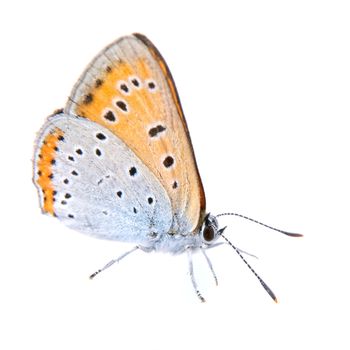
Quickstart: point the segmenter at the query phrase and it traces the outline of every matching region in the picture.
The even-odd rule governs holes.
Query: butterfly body
[[[46,214],[56,217],[70,228],[98,238],[134,243],[135,247],[96,272],[92,277],[136,249],[167,252],[174,254],[188,252],[190,276],[198,297],[204,301],[197,288],[193,275],[191,253],[199,249],[203,252],[216,279],[210,262],[204,250],[215,245],[216,239],[221,236],[224,229],[219,229],[216,217],[206,213],[206,200],[189,133],[175,85],[170,72],[163,58],[151,42],[140,33],[120,38],[99,53],[79,78],[64,109],[58,111],[48,118],[37,137],[34,154],[34,183],[38,191],[41,209]],[[230,243],[239,255],[238,250]]]

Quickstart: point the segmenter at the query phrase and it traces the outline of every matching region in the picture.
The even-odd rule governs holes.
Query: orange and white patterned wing
[[[176,234],[188,234],[195,231],[201,223],[205,210],[205,197],[188,130],[175,85],[168,68],[164,60],[158,51],[147,38],[139,34],[121,38],[104,49],[91,63],[82,75],[73,90],[65,109],[65,113],[81,116],[104,126],[125,143],[158,179],[168,194],[171,203],[173,214],[173,221],[170,231]]]

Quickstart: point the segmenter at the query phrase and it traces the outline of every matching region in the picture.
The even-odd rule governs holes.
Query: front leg
[[[201,302],[205,302],[205,300],[198,289],[197,284],[195,280],[193,272],[192,253],[192,248],[190,247],[186,248],[186,249],[188,257],[189,267],[189,272],[192,284],[195,291],[197,295]]]

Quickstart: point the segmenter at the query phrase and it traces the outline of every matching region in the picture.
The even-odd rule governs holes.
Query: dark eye
[[[211,226],[206,226],[203,231],[203,237],[205,241],[209,242],[213,240],[215,236],[215,231],[213,227],[213,226],[209,225]]]

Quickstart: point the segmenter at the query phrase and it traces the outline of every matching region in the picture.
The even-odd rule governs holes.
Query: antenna
[[[265,290],[276,303],[278,303],[278,300],[274,293],[272,291],[262,279],[255,271],[251,266],[245,259],[240,252],[222,233],[223,231],[219,230],[222,232],[218,232],[224,239],[236,252],[243,261],[255,276],[258,280]]]
[[[291,237],[303,237],[303,235],[301,234],[288,232],[283,230],[272,227],[256,220],[248,217],[241,214],[235,213],[222,213],[217,215],[216,216],[216,217],[225,216],[236,216],[253,222],[268,228],[279,232]],[[224,236],[222,237],[227,240]]]

